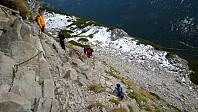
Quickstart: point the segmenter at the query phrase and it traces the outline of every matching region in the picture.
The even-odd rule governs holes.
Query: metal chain
[[[13,73],[16,73],[18,71],[18,67],[25,63],[29,62],[30,61],[36,57],[40,54],[44,52],[42,51],[39,52],[35,55],[27,60],[24,61],[18,64],[15,64],[13,67]],[[16,68],[16,69],[15,70],[15,68]]]

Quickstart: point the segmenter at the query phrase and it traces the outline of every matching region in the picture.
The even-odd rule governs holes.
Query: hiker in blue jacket
[[[117,84],[117,87],[115,87],[115,91],[114,89],[113,94],[118,96],[121,100],[124,98],[124,94],[122,90],[122,87],[120,87],[120,84]]]

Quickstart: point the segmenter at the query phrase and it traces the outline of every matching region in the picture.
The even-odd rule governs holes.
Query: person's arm
[[[38,23],[40,27],[41,28],[42,28],[41,21],[41,19],[39,15],[37,18]]]
[[[63,36],[63,41],[65,39],[64,34],[62,34]]]
[[[116,88],[113,92],[114,95],[117,95],[117,91]]]

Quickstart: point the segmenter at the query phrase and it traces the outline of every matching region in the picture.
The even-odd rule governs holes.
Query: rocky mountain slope
[[[198,9],[197,4],[198,6],[198,1],[196,0],[136,0],[78,0],[39,0],[50,4],[63,11],[69,12],[69,13],[88,18],[107,25],[121,28],[131,35],[145,39],[155,43],[163,47],[167,50],[174,53],[178,54],[188,60],[198,61],[198,49],[197,51],[198,45],[198,31],[197,33],[198,27],[198,15],[197,13]]]
[[[9,10],[5,13],[1,8],[0,11],[0,58],[0,112],[77,112],[104,112],[108,111],[113,112],[137,112],[154,111],[161,112],[166,111],[170,112],[177,111],[186,111],[197,112],[198,102],[197,100],[198,96],[196,90],[191,85],[189,78],[189,71],[185,60],[178,57],[166,59],[167,52],[154,50],[153,46],[141,44],[136,38],[129,37],[127,33],[119,29],[110,29],[106,26],[96,25],[96,23],[90,20],[80,24],[76,24],[83,19],[73,16],[63,15],[45,12],[44,16],[46,24],[46,28],[51,34],[47,32],[39,35],[39,29],[37,23],[32,23],[22,19],[19,15],[15,15]],[[82,45],[85,44],[93,46],[95,51],[93,58],[88,58],[83,53],[83,48],[70,44],[72,41],[77,43],[79,39],[83,40],[82,38],[89,40],[78,42]],[[65,30],[67,35],[71,37],[65,40],[70,43],[66,43],[66,51],[62,50],[57,39],[51,35],[56,36],[60,30]],[[125,93],[125,98],[121,101],[115,96],[111,94],[117,83],[121,84]],[[35,2],[30,1],[31,4]],[[32,6],[37,6],[37,5],[29,5]]]

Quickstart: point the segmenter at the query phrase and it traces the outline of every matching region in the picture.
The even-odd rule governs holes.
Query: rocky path
[[[127,77],[129,79],[137,85],[157,94],[161,97],[163,98],[170,103],[182,109],[185,109],[193,111],[197,111],[198,103],[198,95],[196,91],[197,90],[192,89],[182,78],[186,76],[181,74],[185,74],[185,71],[179,73],[177,72],[169,71],[165,68],[161,67],[157,62],[145,61],[143,62],[145,63],[138,62],[134,59],[133,59],[129,61],[125,59],[127,58],[123,58],[123,56],[107,50],[105,50],[99,47],[97,48],[96,46],[95,50],[94,57],[97,60],[103,60],[105,61],[109,64],[113,66],[121,72],[121,76]]]

